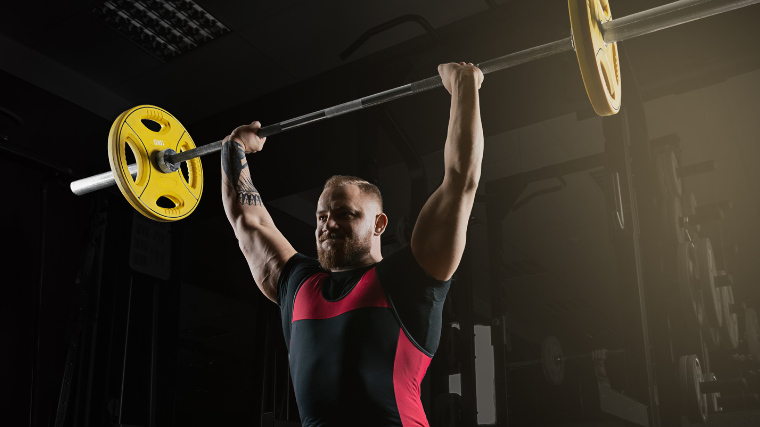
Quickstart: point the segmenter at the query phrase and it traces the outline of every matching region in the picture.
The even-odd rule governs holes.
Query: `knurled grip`
[[[265,126],[260,129],[257,134],[260,138],[267,137],[267,136],[277,134],[282,132],[281,124],[280,123],[276,123],[271,125]]]
[[[418,81],[411,83],[412,94],[415,94],[443,86],[442,80],[440,76],[436,76]]]
[[[358,110],[363,108],[361,98],[356,100],[352,101],[331,107],[326,109],[325,113],[327,117],[331,117],[347,113]]]

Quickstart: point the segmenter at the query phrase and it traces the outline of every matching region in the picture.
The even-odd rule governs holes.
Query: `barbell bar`
[[[681,0],[613,20],[609,12],[609,0],[568,0],[571,18],[572,36],[477,64],[484,74],[490,73],[571,50],[576,51],[585,85],[595,111],[600,115],[613,115],[620,109],[620,77],[616,43],[678,25],[755,4],[760,0]],[[261,128],[258,134],[263,137],[274,135],[312,123],[367,108],[443,86],[440,76],[434,76],[375,94]],[[222,140],[176,153],[170,152],[162,153],[160,165],[154,165],[156,169],[164,173],[177,171],[179,164],[221,150]],[[116,170],[73,181],[70,185],[72,192],[82,195],[114,185]],[[137,163],[126,166],[126,172],[132,176],[138,175]]]

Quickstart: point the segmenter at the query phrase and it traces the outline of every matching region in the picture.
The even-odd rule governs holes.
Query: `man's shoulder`
[[[321,267],[318,260],[299,253],[295,253],[285,264],[281,270],[278,280],[278,304],[281,308],[286,298],[293,298],[297,287],[309,277],[320,272],[325,272]]]
[[[441,286],[449,283],[451,281],[439,281],[429,276],[422,268],[414,255],[410,244],[408,243],[383,258],[376,266],[377,275],[381,282],[397,281],[403,277],[405,282],[410,281],[420,283],[415,286]]]
[[[310,275],[319,272],[326,272],[321,267],[318,260],[300,253],[296,253],[285,264],[281,272],[281,277],[284,276],[289,279],[298,276],[306,274]]]
[[[414,259],[410,244],[406,243],[400,247],[393,250],[389,253],[383,256],[383,258],[377,263],[375,265],[376,268],[383,268],[387,266],[396,266],[404,261],[408,262]]]

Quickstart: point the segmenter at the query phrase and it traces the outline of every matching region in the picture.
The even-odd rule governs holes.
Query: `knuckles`
[[[232,131],[233,132],[224,139],[228,141],[233,140],[238,142],[243,145],[245,152],[249,153],[261,151],[263,147],[263,144],[266,138],[258,138],[257,132],[261,127],[260,122],[255,121],[248,125],[243,125],[236,128]]]

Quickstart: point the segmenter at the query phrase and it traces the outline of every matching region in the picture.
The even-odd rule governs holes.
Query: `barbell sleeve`
[[[73,193],[77,195],[83,195],[95,191],[109,187],[115,184],[115,181],[112,170],[92,176],[71,182],[70,187]],[[128,170],[133,177],[138,174],[138,166],[136,163],[128,165]]]
[[[615,43],[678,25],[758,3],[760,0],[681,0],[665,5],[602,23],[602,35],[606,43]],[[393,100],[437,88],[443,85],[440,76],[435,76],[382,92],[261,128],[259,132],[259,136],[269,136],[312,123],[363,109]],[[477,65],[484,74],[501,70],[563,52],[575,50],[572,36],[567,38],[483,62]],[[70,185],[73,192],[79,196],[116,184],[111,171],[75,181]],[[165,162],[178,163],[222,150],[222,141],[216,141],[184,152],[165,156]],[[128,167],[132,175],[136,173],[137,166],[133,164]]]
[[[760,0],[681,0],[657,7],[606,22],[602,24],[602,32],[605,42],[610,43],[619,42],[668,28],[748,6],[760,2]]]

